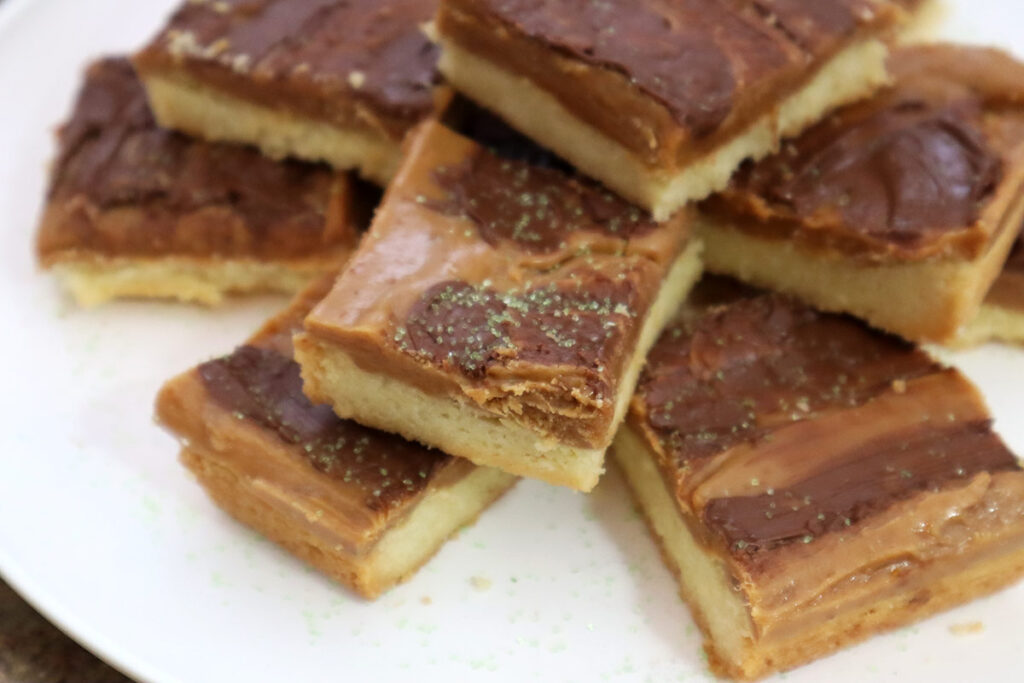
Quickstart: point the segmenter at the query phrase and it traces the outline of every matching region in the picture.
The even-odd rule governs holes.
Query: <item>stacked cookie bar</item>
[[[586,492],[598,485],[608,452],[622,470],[705,636],[713,670],[748,679],[801,664],[852,642],[1001,588],[1024,575],[1024,470],[996,433],[982,396],[960,373],[915,345],[1020,338],[1024,299],[1024,66],[1002,51],[962,46],[893,47],[928,4],[905,0],[558,0],[357,0],[186,1],[134,60],[108,59],[91,67],[74,113],[64,128],[38,242],[40,262],[57,269],[83,304],[125,295],[217,303],[227,294],[261,291],[299,292],[292,304],[231,354],[199,365],[167,383],[157,400],[158,417],[182,442],[182,460],[221,508],[368,598],[411,576],[449,537],[524,476]],[[353,172],[385,188],[379,199]]]
[[[59,148],[46,205],[37,236],[38,258],[43,265],[54,269],[80,304],[94,305],[119,297],[169,298],[212,304],[220,302],[226,294],[265,291],[296,293],[312,278],[335,271],[357,244],[355,193],[350,177],[325,167],[293,161],[275,162],[250,149],[195,140],[156,126],[143,88],[127,58],[109,58],[90,65],[73,113],[59,133]]]

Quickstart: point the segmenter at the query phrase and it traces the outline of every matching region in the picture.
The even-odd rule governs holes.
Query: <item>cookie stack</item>
[[[798,665],[852,642],[997,589],[1024,575],[1024,471],[993,430],[984,399],[960,373],[939,363],[916,344],[1024,340],[1024,64],[986,47],[899,45],[927,8],[915,0],[558,0],[261,0],[253,3],[191,0],[138,55],[93,64],[59,145],[38,251],[84,305],[126,295],[218,303],[225,295],[257,291],[299,292],[292,304],[230,355],[202,364],[167,383],[157,400],[157,415],[182,441],[182,459],[223,509],[368,598],[411,576],[447,539],[524,476],[586,492],[597,485],[610,452],[623,471],[704,634],[710,663],[722,675],[749,679]]]

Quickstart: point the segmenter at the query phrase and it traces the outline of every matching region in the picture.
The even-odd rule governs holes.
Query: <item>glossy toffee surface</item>
[[[434,110],[433,90],[439,81],[436,71],[437,52],[419,26],[430,19],[436,7],[436,0],[231,0],[226,2],[202,1],[184,3],[153,42],[135,59],[145,72],[179,73],[243,98],[352,126],[373,128],[397,139],[414,123]]]
[[[557,96],[564,105],[587,122],[650,161],[675,162],[721,142],[775,107],[780,99],[797,90],[829,58],[845,46],[896,19],[891,6],[871,0],[826,0],[814,3],[774,0],[741,3],[712,0],[664,1],[660,0],[592,2],[585,0],[551,3],[528,0],[445,0],[437,21],[442,35],[512,71],[523,74]]]
[[[113,255],[161,256],[174,254],[251,256],[280,259],[324,252],[333,245],[354,243],[355,235],[349,216],[350,188],[348,178],[320,165],[289,161],[275,162],[246,147],[200,142],[158,127],[151,115],[143,88],[126,58],[109,58],[91,65],[71,116],[58,134],[59,148],[48,195],[49,209],[38,240],[42,256],[70,248]]]
[[[313,405],[304,395],[298,365],[290,358],[274,350],[245,344],[227,356],[201,364],[198,371],[211,398],[239,418],[253,421],[274,433],[281,442],[296,446],[314,468],[330,477],[359,489],[363,504],[374,512],[395,507],[426,488],[436,471],[448,458],[442,454],[405,441],[399,437],[363,427],[353,422],[339,419],[328,406]]]
[[[684,316],[665,333],[652,352],[634,402],[629,424],[646,438],[659,464],[665,483],[710,549],[725,555],[760,588],[789,579],[788,600],[810,599],[811,593],[795,595],[796,586],[818,590],[828,583],[835,590],[848,571],[870,572],[891,562],[890,551],[914,561],[951,551],[939,527],[921,527],[944,515],[943,528],[954,519],[962,534],[989,533],[1024,509],[1024,480],[1017,459],[991,430],[991,421],[981,396],[957,371],[941,367],[920,350],[844,316],[819,313],[783,296],[718,290],[707,295],[714,305]],[[818,558],[816,567],[785,569],[794,556]],[[894,546],[874,545],[868,534],[883,532],[892,538]],[[982,509],[980,500],[999,498],[1002,509]],[[766,605],[779,597],[764,589]]]
[[[742,167],[727,190],[703,203],[703,210],[741,230],[870,257],[910,260],[953,255],[972,258],[984,253],[997,233],[1004,229],[1001,220],[1005,207],[997,201],[997,192],[1004,184],[1019,183],[1020,151],[1023,142],[1024,66],[1002,53],[985,49],[937,46],[897,51],[889,61],[895,77],[894,86],[868,101],[843,108],[787,143],[774,155]]]
[[[327,290],[333,278],[327,278],[308,289],[291,307],[268,323],[257,335],[228,355],[205,362],[192,371],[170,382],[163,390],[157,408],[162,420],[202,452],[213,444],[221,444],[206,456],[224,459],[240,471],[296,500],[300,506],[330,509],[332,528],[356,547],[362,542],[374,540],[376,532],[398,518],[429,489],[451,484],[475,469],[471,464],[391,435],[336,417],[329,407],[312,404],[303,393],[298,364],[292,358],[291,339],[309,310]]]
[[[486,410],[527,417],[557,431],[567,418],[610,420],[617,388],[649,308],[669,268],[686,244],[688,215],[682,214],[665,225],[655,225],[647,214],[575,174],[523,141],[510,146],[507,138],[477,142],[433,121],[418,131],[409,148],[407,160],[388,192],[369,234],[332,291],[306,321],[307,332],[338,345],[364,368],[398,377],[431,393],[462,392]]]

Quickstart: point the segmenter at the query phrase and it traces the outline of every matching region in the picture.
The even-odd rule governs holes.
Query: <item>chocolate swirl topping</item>
[[[204,251],[237,250],[240,244],[261,245],[279,257],[284,250],[299,253],[323,245],[326,211],[335,175],[324,166],[290,161],[276,162],[247,147],[202,142],[159,128],[149,110],[145,91],[127,59],[110,57],[91,66],[71,117],[59,134],[60,147],[49,193],[50,201],[83,196],[100,208],[148,206],[180,215],[210,207],[224,207],[243,217],[248,235],[240,237],[233,225],[208,226],[205,235],[192,235],[194,247]],[[144,234],[76,235],[76,239],[94,242],[94,247],[161,253],[183,244],[174,222],[150,221]],[[285,226],[286,231],[277,238],[276,227]]]
[[[823,534],[851,527],[915,493],[970,479],[979,472],[1018,469],[1016,459],[991,431],[989,418],[975,391],[956,373],[942,368],[921,351],[896,338],[872,330],[849,317],[819,313],[780,295],[761,295],[711,310],[695,320],[681,322],[667,330],[652,352],[638,391],[648,428],[656,435],[666,458],[662,466],[676,478],[678,494],[689,500],[711,530],[739,556],[750,557],[793,543],[808,543]]]
[[[808,543],[825,534],[847,529],[920,491],[937,490],[954,479],[964,481],[978,472],[1017,469],[1014,459],[987,422],[959,424],[943,429],[915,428],[891,436],[891,441],[871,445],[846,454],[842,461],[787,488],[773,490],[771,494],[717,498],[710,501],[704,511],[705,522],[722,535],[731,547],[750,555],[792,543]]]
[[[858,20],[873,11],[872,4],[861,0],[852,0],[807,2],[803,0],[754,0],[750,3],[756,12],[764,18],[765,23],[778,29],[791,41],[808,53],[813,53],[824,48],[832,37],[838,35],[848,35],[857,29]]]
[[[241,420],[250,420],[275,433],[281,441],[292,446],[318,471],[362,490],[365,506],[376,512],[386,511],[424,490],[434,474],[451,457],[409,442],[397,436],[377,431],[337,417],[328,406],[313,405],[302,392],[302,382],[298,364],[278,351],[245,345],[228,356],[201,364],[199,372],[210,397]]]
[[[979,215],[979,207],[990,196],[1002,177],[1002,161],[980,132],[980,109],[970,100],[940,106],[916,99],[901,99],[861,119],[859,109],[845,112],[818,124],[771,157],[743,167],[734,180],[733,190],[754,194],[812,227],[834,223],[877,241],[913,248],[951,230],[970,228]]]
[[[643,385],[650,423],[679,462],[710,457],[746,440],[755,439],[772,430],[777,420],[800,420],[826,409],[860,404],[888,389],[893,380],[908,380],[934,371],[937,367],[927,356],[902,340],[875,332],[849,318],[822,314],[778,296],[757,296],[711,312],[694,323],[679,322],[669,327],[650,355]],[[764,416],[775,416],[766,422]]]
[[[173,16],[163,36],[171,50],[195,60],[221,63],[240,73],[252,73],[260,82],[273,86],[275,81],[298,79],[314,83],[326,92],[346,92],[398,115],[418,116],[433,110],[432,89],[439,81],[436,66],[439,51],[421,31],[420,25],[431,18],[437,6],[436,0],[232,0],[224,1],[202,0],[185,3]]]
[[[588,63],[619,71],[638,87],[664,104],[676,120],[698,138],[714,132],[730,115],[751,84],[792,62],[803,61],[823,48],[838,35],[848,35],[856,29],[861,18],[870,15],[874,5],[866,0],[819,0],[810,3],[797,0],[762,0],[746,3],[711,0],[642,1],[628,0],[565,0],[555,3],[532,0],[483,0],[488,11],[533,37]]]
[[[466,217],[476,224],[482,238],[493,246],[510,241],[526,251],[545,253],[566,247],[566,241],[574,232],[592,232],[623,240],[649,233],[656,225],[648,213],[632,205],[590,181],[566,174],[556,168],[535,165],[519,159],[504,158],[479,147],[465,162],[455,167],[439,168],[434,174],[436,182],[449,193],[446,200],[435,204],[446,214]]]
[[[624,353],[625,342],[622,321],[636,315],[638,290],[630,278],[616,280],[597,273],[582,271],[545,286],[533,287],[521,292],[501,292],[456,281],[438,283],[422,295],[394,337],[402,349],[472,378],[482,378],[491,367],[501,367],[517,361],[546,366],[569,366],[588,373],[591,392],[599,396],[611,395],[610,379],[615,360]]]

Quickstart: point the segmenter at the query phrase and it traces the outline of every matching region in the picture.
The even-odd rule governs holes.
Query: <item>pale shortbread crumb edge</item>
[[[186,78],[143,73],[142,78],[154,113],[160,125],[187,133],[209,141],[248,144],[258,147],[266,156],[276,159],[291,157],[317,162],[325,162],[339,170],[358,169],[361,175],[382,186],[388,183],[396,170],[401,157],[401,143],[361,130],[340,128],[325,122],[257,104],[213,89]]]
[[[187,257],[89,257],[78,259],[71,257],[54,263],[51,267],[61,284],[83,308],[92,308],[116,299],[132,298],[174,300],[211,306],[221,305],[227,295],[265,293],[295,294],[316,277],[336,270],[349,252],[345,250],[335,258],[325,255],[305,261],[280,262],[237,259],[210,259]]]
[[[984,297],[999,271],[1016,236],[1013,231],[1004,230],[986,254],[973,261],[951,259],[873,264],[831,254],[797,244],[792,240],[755,236],[705,215],[698,218],[697,233],[705,243],[705,265],[709,272],[732,276],[750,284],[791,294],[822,310],[852,314],[879,328],[913,341],[947,343],[953,340],[962,326],[976,315]],[[1019,220],[1024,205],[1022,201],[1008,220]]]
[[[451,486],[428,490],[421,500],[393,527],[384,531],[382,537],[369,553],[360,555],[324,544],[320,535],[309,528],[311,521],[306,511],[306,505],[291,492],[279,491],[260,478],[227,465],[218,458],[195,447],[183,449],[181,456],[183,463],[192,471],[214,501],[235,519],[257,531],[337,581],[351,587],[365,597],[373,599],[391,587],[407,580],[432,557],[452,534],[475,520],[479,514],[516,483],[516,477],[488,468],[477,468]]]

